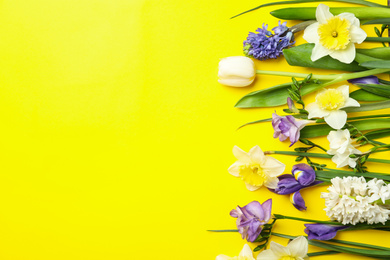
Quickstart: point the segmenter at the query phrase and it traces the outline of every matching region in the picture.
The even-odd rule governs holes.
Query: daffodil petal
[[[231,257],[224,255],[218,255],[216,258],[216,260],[230,260],[231,258]]]
[[[251,163],[251,161],[250,157],[247,153],[237,146],[234,146],[233,149],[233,154],[237,159],[239,161],[243,163]]]
[[[334,51],[329,54],[332,58],[339,60],[341,62],[348,64],[350,64],[355,58],[356,53],[355,46],[353,43],[349,43],[345,49],[341,50]],[[314,52],[314,49],[313,50]]]
[[[343,85],[339,87],[338,86],[337,90],[341,91],[342,94],[346,101],[349,97],[349,86],[347,85]]]
[[[328,22],[326,21],[334,16],[330,13],[329,8],[329,7],[323,4],[319,4],[316,10],[316,19],[320,24]]]
[[[350,13],[342,13],[338,15],[337,16],[341,18],[346,19],[349,21],[351,26],[355,26],[360,27],[360,23],[359,19],[356,18],[354,14]]]
[[[326,48],[319,43],[316,43],[312,51],[311,58],[312,61],[315,61],[323,57],[331,54],[332,52],[332,51]]]
[[[344,106],[345,107],[360,107],[360,105],[355,99],[349,98],[348,98]]]
[[[317,22],[308,26],[304,31],[303,37],[307,42],[312,43],[318,43],[320,38],[318,34],[318,31],[319,23]]]
[[[253,254],[251,249],[248,244],[245,244],[242,250],[239,255],[239,257],[242,257],[248,259],[248,260],[253,259]]]
[[[279,257],[277,259],[281,258],[283,256],[287,256],[291,255],[288,253],[290,253],[288,248],[284,247],[281,245],[272,241],[271,240],[270,249],[275,255],[275,256]]]
[[[330,126],[335,129],[340,129],[345,125],[347,118],[347,114],[345,111],[341,110],[334,110],[336,111],[332,111],[328,116],[324,117],[325,122]]]
[[[234,163],[228,168],[228,172],[232,175],[236,177],[239,177],[240,175],[240,167],[244,164],[238,161]]]
[[[350,31],[351,42],[360,44],[366,39],[367,35],[367,34],[364,30],[359,27],[355,26],[351,26]]]
[[[259,189],[260,187],[261,186],[256,186],[246,183],[245,182],[246,188],[250,191],[254,191]]]
[[[275,260],[279,259],[273,252],[272,250],[268,249],[263,251],[257,256],[257,260]],[[271,243],[273,243],[272,241]]]
[[[309,119],[317,117],[320,118],[324,117],[329,115],[329,112],[325,110],[320,109],[318,105],[314,102],[315,103],[309,103],[311,104],[307,105],[306,110],[309,112],[308,117]]]
[[[308,242],[306,238],[302,236],[301,236],[297,238],[296,238],[290,242],[287,246],[289,249],[293,257],[305,257],[308,251]]]
[[[264,183],[264,187],[265,186],[270,189],[275,189],[277,187],[279,180],[277,177],[271,177]]]
[[[276,177],[280,175],[284,172],[285,168],[285,165],[276,159],[272,157],[266,156],[266,158],[264,162],[261,166],[264,172],[270,177]]]
[[[263,152],[259,146],[257,145],[250,149],[250,152],[249,150],[248,154],[253,162],[260,164],[264,161],[265,157],[264,159],[265,156]]]

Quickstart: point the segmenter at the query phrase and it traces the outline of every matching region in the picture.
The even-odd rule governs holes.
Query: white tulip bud
[[[218,82],[224,85],[235,87],[244,87],[250,85],[254,81],[256,74],[256,70],[254,62],[250,58],[243,56],[233,56],[231,57],[227,57],[222,59],[219,63]]]

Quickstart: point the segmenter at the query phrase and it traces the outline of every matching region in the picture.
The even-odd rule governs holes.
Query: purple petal
[[[239,214],[237,210],[235,209],[234,209],[230,211],[230,216],[236,218],[238,218]]]
[[[247,241],[252,242],[254,242],[259,236],[262,230],[261,223],[259,222],[253,222],[250,226],[249,231],[248,229],[248,234]]]
[[[306,164],[302,163],[301,164],[297,164],[293,166],[292,171],[292,173],[300,184],[303,186],[307,186],[311,184],[315,181],[316,175],[314,169],[310,166]]]
[[[267,201],[263,202],[262,207],[264,211],[264,222],[268,222],[271,217],[272,203],[272,199],[268,199]]]
[[[308,208],[305,206],[305,202],[299,191],[292,193],[290,198],[292,203],[293,203],[294,207],[301,211],[305,210]]]
[[[343,230],[344,229],[349,228],[349,226],[337,226],[322,224],[305,224],[306,230],[305,228],[305,232],[308,236],[309,240],[313,239],[322,240],[329,240],[334,238],[339,230]]]
[[[348,82],[356,85],[357,84],[380,84],[378,78],[375,76],[366,76],[368,77],[364,77],[352,79],[348,80]]]
[[[292,175],[288,175],[291,177],[287,178],[279,179],[279,181],[276,188],[274,192],[280,195],[284,195],[293,193],[298,191],[303,188],[304,188]]]
[[[264,219],[264,213],[263,208],[259,202],[257,201],[252,201],[252,202],[245,206],[244,209],[250,216],[251,218],[255,217],[262,220]]]
[[[295,113],[299,113],[299,111],[296,107],[294,103],[290,97],[288,97],[287,100],[288,107],[291,112]]]

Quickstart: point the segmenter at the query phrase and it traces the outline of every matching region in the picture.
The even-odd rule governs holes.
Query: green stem
[[[301,218],[288,216],[277,214],[273,214],[276,219],[286,219],[302,221],[306,222],[317,223],[323,224],[338,225],[343,225],[342,223],[330,221],[322,221],[310,219]]]
[[[363,41],[370,42],[390,42],[390,37],[368,37]]]
[[[337,251],[323,251],[319,252],[315,252],[306,254],[310,257],[325,255],[336,254],[341,253]]]
[[[289,72],[277,71],[273,71],[257,70],[256,72],[257,74],[270,75],[283,76],[290,77],[305,78],[310,74],[300,73]],[[336,78],[334,77],[338,75],[312,75],[313,80],[314,79],[327,80],[332,80]]]

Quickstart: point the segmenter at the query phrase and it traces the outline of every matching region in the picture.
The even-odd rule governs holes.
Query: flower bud
[[[306,205],[305,207],[305,202],[303,198],[300,193],[300,191],[295,192],[290,195],[290,200],[292,204],[293,204],[295,208],[301,211],[303,211],[307,209]]]
[[[303,231],[308,235],[309,240],[313,239],[322,240],[329,240],[334,238],[339,230],[342,230],[347,228],[350,226],[344,226],[340,225],[340,226],[321,224],[305,224],[303,225],[307,228]]]
[[[242,56],[233,56],[231,57],[224,58],[219,62],[219,66],[218,77],[219,77],[218,82],[224,85],[235,87],[244,87],[250,85],[254,81],[256,74],[256,70],[254,62],[250,58]]]

